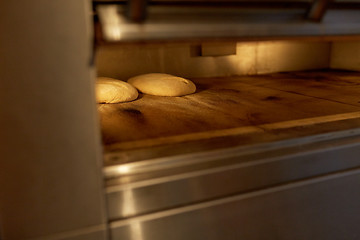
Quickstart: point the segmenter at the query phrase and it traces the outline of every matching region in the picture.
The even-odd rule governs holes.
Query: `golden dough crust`
[[[114,103],[127,102],[135,100],[138,96],[138,92],[133,86],[126,82],[111,78],[103,77],[98,77],[96,83],[96,99],[97,103]]]
[[[191,94],[196,91],[196,87],[194,83],[190,80],[168,74],[160,73],[152,73],[148,74],[145,74],[133,77],[127,81],[141,92],[147,94],[161,96],[181,96]]]

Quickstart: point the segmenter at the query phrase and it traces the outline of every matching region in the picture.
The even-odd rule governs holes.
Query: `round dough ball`
[[[111,78],[103,77],[98,77],[96,83],[96,97],[97,103],[113,103],[126,102],[134,100],[138,97],[138,92],[133,86],[126,82]]]
[[[147,94],[161,96],[181,96],[194,93],[196,90],[196,86],[192,81],[179,77],[167,74],[159,73],[152,73],[148,74],[145,74],[133,77],[127,81],[140,91]]]

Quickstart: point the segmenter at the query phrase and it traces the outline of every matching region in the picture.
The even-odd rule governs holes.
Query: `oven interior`
[[[137,100],[128,103],[110,104],[98,104],[98,110],[100,115],[104,147],[107,152],[121,151],[126,160],[119,159],[119,163],[137,161],[144,159],[246,144],[289,138],[349,129],[353,127],[339,124],[334,127],[325,127],[333,122],[351,122],[356,119],[360,100],[358,96],[360,43],[356,41],[321,41],[274,40],[270,41],[238,42],[175,43],[155,44],[110,45],[100,46],[97,52],[96,63],[98,75],[124,80],[137,75],[147,73],[167,73],[193,80],[198,88],[195,94],[181,97],[164,97],[141,94]],[[106,165],[118,164],[114,158],[105,158]],[[284,133],[272,137],[264,135],[277,131]],[[202,52],[207,49],[211,49],[211,55],[203,56]],[[232,53],[221,54],[224,50],[233,49]],[[167,152],[156,150],[164,147]],[[305,128],[311,128],[307,134]],[[172,150],[171,145],[177,145]],[[289,134],[285,134],[288,127]],[[196,146],[199,142],[198,151]]]

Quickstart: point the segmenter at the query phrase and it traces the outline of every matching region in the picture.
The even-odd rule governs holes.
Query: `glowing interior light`
[[[110,26],[109,27],[109,28],[107,32],[107,37],[112,40],[119,40],[121,37],[121,32],[120,28],[116,25],[112,25]]]
[[[118,167],[117,167],[116,171],[120,174],[124,174],[129,172],[130,171],[130,167],[125,165],[123,165]]]
[[[115,5],[110,5],[106,6],[102,6],[98,8],[98,15],[99,13],[100,22],[102,26],[105,39],[109,41],[116,41],[120,40],[122,34],[121,30],[121,26],[124,21],[125,17],[120,14],[119,15],[118,7]]]

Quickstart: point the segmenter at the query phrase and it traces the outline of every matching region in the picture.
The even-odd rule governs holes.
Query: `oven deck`
[[[105,149],[107,153],[121,151],[121,157],[104,158],[107,166],[126,162],[186,153],[204,151],[213,149],[280,140],[349,129],[359,126],[360,122],[360,73],[348,71],[328,71],[309,71],[281,73],[251,76],[243,76],[191,79],[197,84],[197,90],[195,94],[181,97],[163,97],[140,94],[140,98],[130,103],[108,104],[99,104],[98,108],[101,118],[101,125]]]

